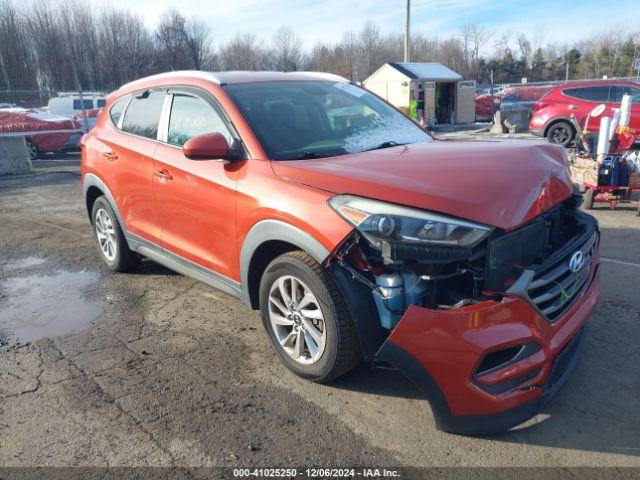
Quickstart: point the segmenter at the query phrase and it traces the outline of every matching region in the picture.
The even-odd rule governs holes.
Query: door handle
[[[168,181],[173,179],[173,176],[165,169],[159,170],[154,168],[153,172],[156,177],[162,180]]]
[[[118,156],[112,152],[104,152],[103,155],[105,158],[107,160],[112,162],[118,159]]]
[[[568,108],[573,110],[578,109],[579,109],[579,106],[573,105],[569,105]]]

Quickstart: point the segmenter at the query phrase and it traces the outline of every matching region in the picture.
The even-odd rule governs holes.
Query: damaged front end
[[[560,389],[569,377],[577,361],[584,323],[595,305],[598,295],[598,233],[595,219],[577,210],[579,197],[572,197],[511,232],[440,215],[344,194],[331,200],[330,205],[356,228],[335,252],[328,266],[345,294],[357,327],[365,359],[389,363],[400,370],[421,389],[431,404],[438,427],[447,431],[466,434],[489,434],[508,429],[535,415]]]

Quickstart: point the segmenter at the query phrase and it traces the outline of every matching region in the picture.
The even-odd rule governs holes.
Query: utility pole
[[[404,46],[404,62],[410,62],[410,0],[406,0],[405,15],[405,23]]]
[[[570,60],[566,59],[566,66],[565,79],[565,83],[568,83],[569,79],[569,61]]]

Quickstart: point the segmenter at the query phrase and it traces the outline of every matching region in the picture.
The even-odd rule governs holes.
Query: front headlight
[[[329,199],[329,205],[348,222],[359,230],[375,249],[382,250],[385,243],[400,243],[418,245],[436,245],[466,247],[473,247],[486,238],[491,232],[493,228],[487,226],[417,209],[351,195],[340,195]]]

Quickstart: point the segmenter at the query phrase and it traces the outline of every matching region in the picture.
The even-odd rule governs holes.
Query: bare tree
[[[108,9],[102,12],[98,18],[98,28],[100,47],[99,59],[103,73],[103,88],[115,88],[123,83],[156,71],[156,54],[154,45],[150,34],[141,18],[125,10]]]
[[[34,65],[31,50],[27,47],[29,38],[27,32],[24,18],[12,3],[7,0],[1,0],[0,5],[0,89],[32,89],[37,87],[37,70]]]
[[[205,69],[212,63],[212,54],[210,46],[210,28],[202,21],[194,17],[185,22],[183,31],[184,39],[188,54],[191,59],[192,67],[197,70]]]
[[[383,45],[383,39],[381,35],[379,27],[375,23],[368,21],[363,26],[358,35],[358,46],[360,62],[360,67],[358,72],[359,76],[358,80],[364,80],[384,63],[382,59]]]
[[[302,43],[299,37],[291,28],[283,26],[277,30],[273,37],[271,49],[275,68],[280,71],[294,71],[300,69],[303,62]]]
[[[532,49],[531,44],[525,34],[521,33],[516,36],[516,39],[521,56],[521,57],[527,68],[529,68],[532,64]]]
[[[268,65],[267,55],[265,51],[259,44],[255,36],[250,33],[238,33],[235,37],[220,49],[220,65],[223,70],[260,70],[265,69]]]
[[[481,49],[487,44],[494,34],[490,29],[483,25],[475,23],[467,23],[460,31],[460,37],[462,41],[462,49],[465,60],[470,66],[475,63],[479,62]]]

